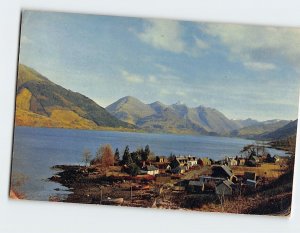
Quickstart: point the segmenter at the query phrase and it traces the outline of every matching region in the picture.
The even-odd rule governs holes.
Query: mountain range
[[[15,122],[17,126],[49,127],[64,128],[91,129],[109,129],[137,131],[136,130],[149,132],[212,135],[242,137],[256,139],[272,139],[296,133],[297,125],[297,120],[292,122],[284,120],[272,120],[260,122],[249,118],[245,120],[233,120],[228,118],[222,113],[216,109],[202,106],[191,108],[180,102],[169,105],[164,104],[158,101],[148,104],[146,104],[134,97],[130,96],[123,97],[105,108],[100,106],[92,100],[81,94],[67,89],[54,83],[36,71],[24,65],[19,65],[18,73],[16,97],[16,107]]]
[[[180,103],[169,105],[164,104],[158,101],[148,104],[146,104],[136,98],[129,95],[118,100],[107,107],[106,108],[111,114],[121,120],[135,125],[147,131],[154,132],[185,133],[189,133],[209,135],[216,135],[242,137],[255,139],[281,128],[290,122],[285,120],[270,120],[261,122],[249,118],[245,120],[236,120],[228,119],[224,114],[217,110],[212,108],[201,106],[190,108],[184,104]]]

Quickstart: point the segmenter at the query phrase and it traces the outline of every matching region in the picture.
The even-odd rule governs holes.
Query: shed
[[[223,195],[228,196],[233,194],[233,190],[232,188],[233,182],[229,181],[230,180],[226,180],[224,181],[218,185],[216,187],[215,191],[217,195]]]

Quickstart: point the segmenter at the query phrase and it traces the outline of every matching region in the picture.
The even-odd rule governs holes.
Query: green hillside
[[[34,70],[24,65],[19,65],[17,86],[16,107],[16,125],[21,125],[41,127],[55,127],[72,128],[95,129],[101,127],[124,128],[135,128],[130,124],[126,123],[114,117],[103,108],[87,97],[83,95],[64,88],[52,82]]]

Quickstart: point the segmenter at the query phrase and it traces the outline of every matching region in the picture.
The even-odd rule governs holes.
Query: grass
[[[286,168],[280,164],[271,164],[265,163],[258,167],[253,167],[239,166],[235,166],[231,167],[235,175],[244,175],[245,172],[255,172],[257,176],[273,179],[277,178],[285,172]]]

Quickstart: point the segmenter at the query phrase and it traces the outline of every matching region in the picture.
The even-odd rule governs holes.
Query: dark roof
[[[229,177],[230,177],[234,174],[230,171],[232,170],[226,165],[214,165],[213,168],[217,168],[218,167],[222,168]]]

